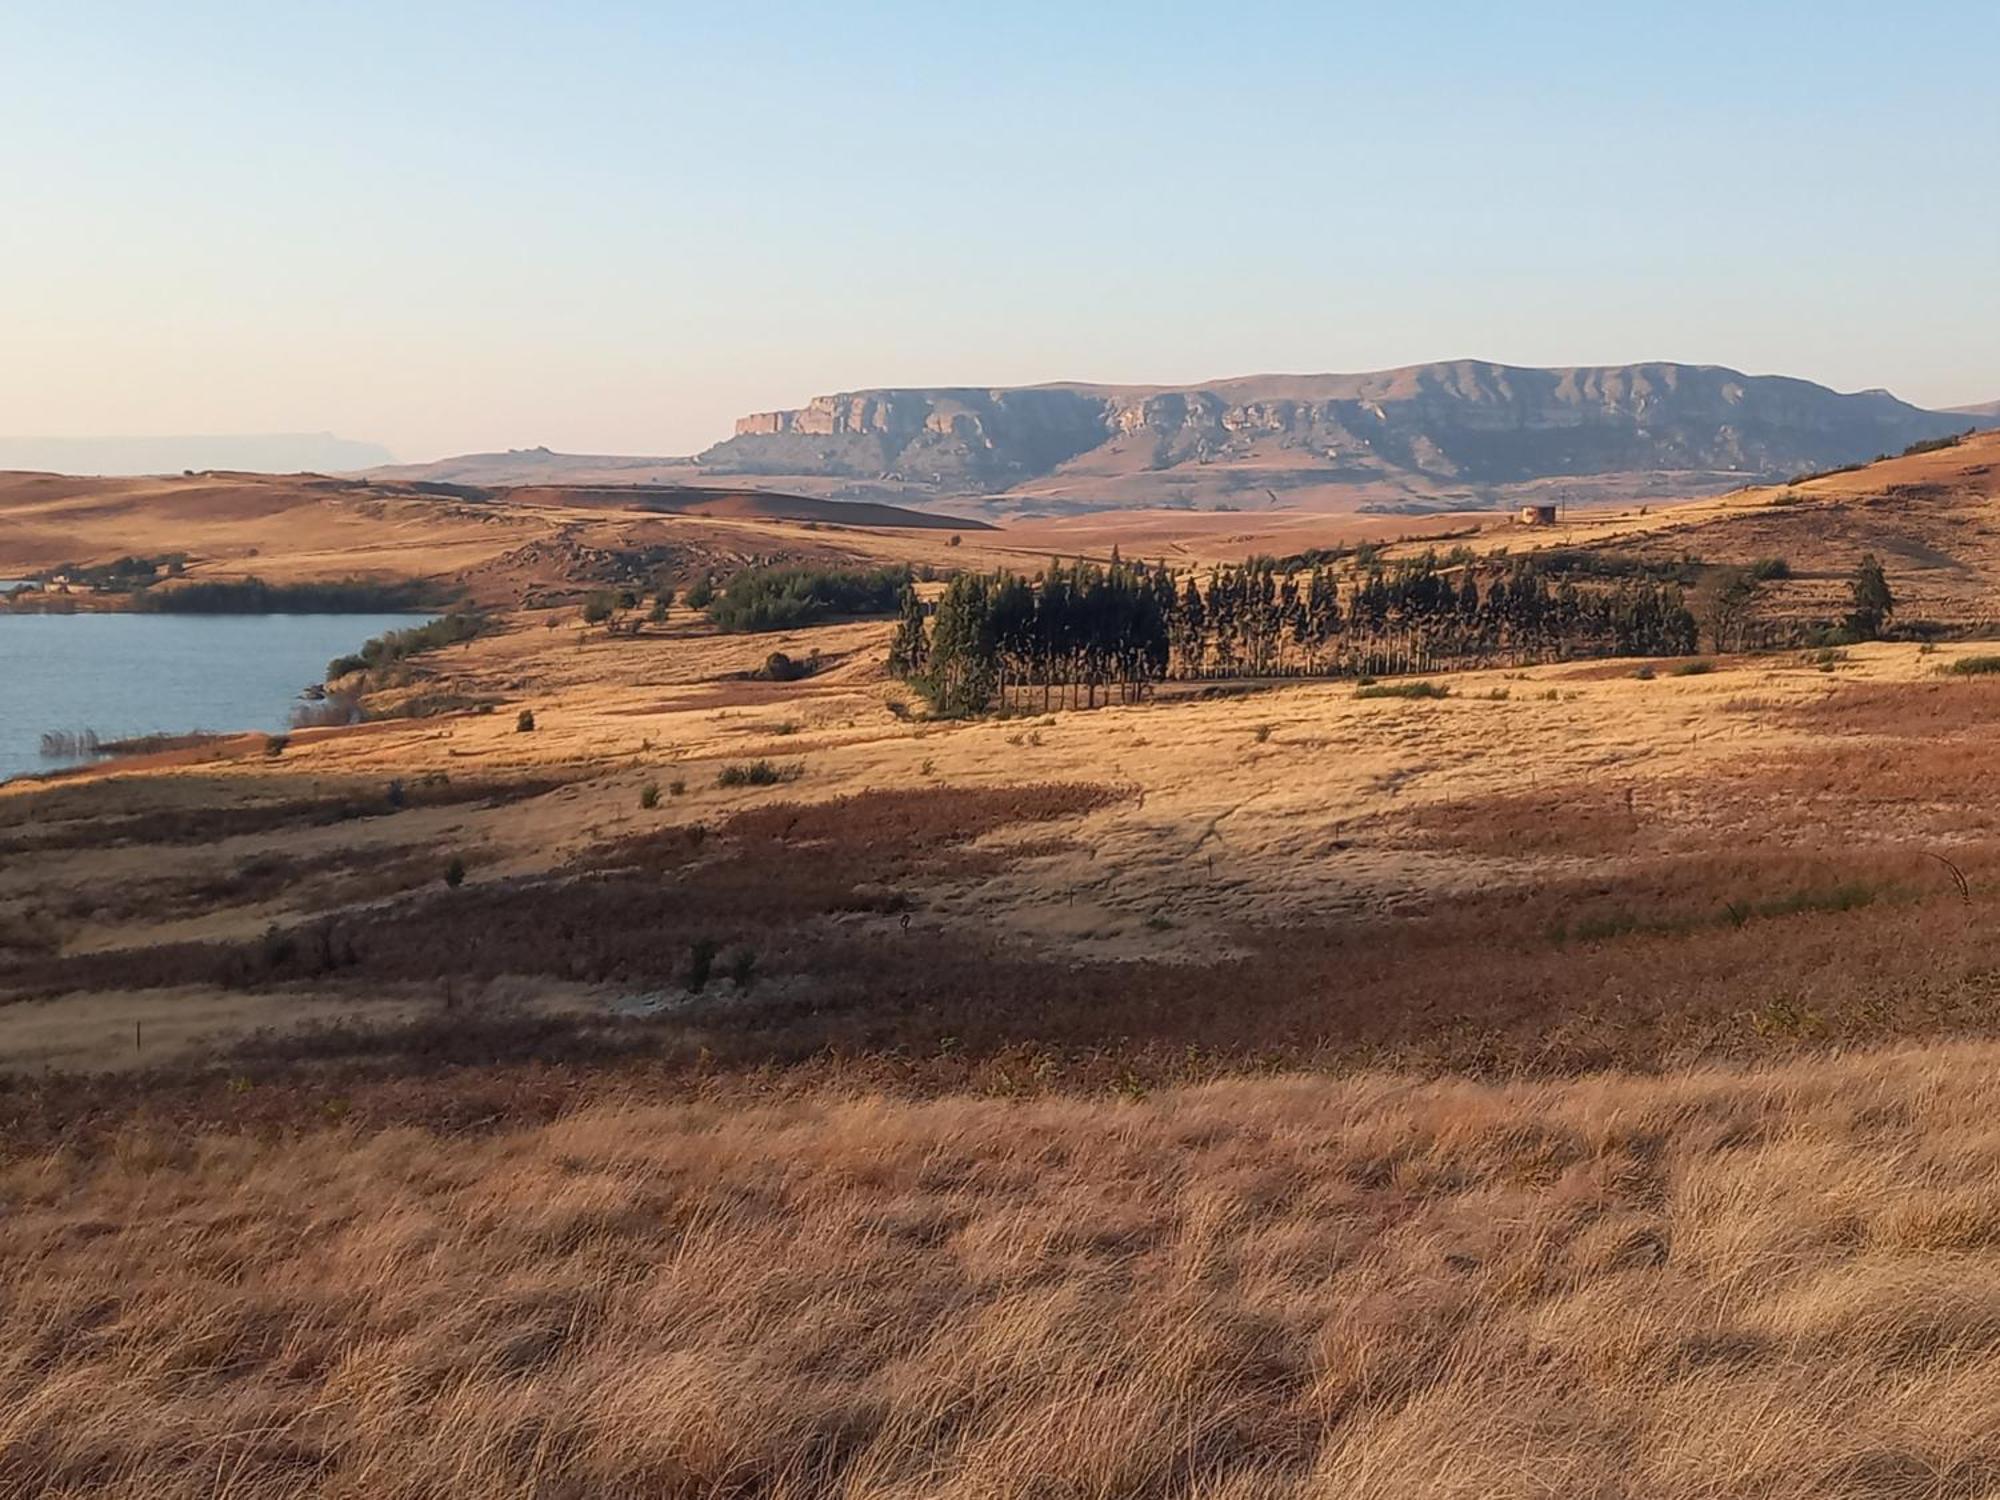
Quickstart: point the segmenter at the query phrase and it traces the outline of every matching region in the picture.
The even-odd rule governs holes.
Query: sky
[[[0,7],[0,436],[330,431],[385,444],[403,459],[539,444],[574,452],[685,453],[727,436],[733,417],[845,388],[1079,380],[1178,384],[1253,372],[1362,370],[1461,356],[1543,365],[1670,359],[1782,373],[1942,406],[2000,397],[2000,3],[1618,4],[922,3],[609,3],[6,0]]]

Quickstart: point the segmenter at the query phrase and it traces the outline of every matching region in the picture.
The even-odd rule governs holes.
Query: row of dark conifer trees
[[[1013,574],[957,576],[931,609],[907,588],[889,662],[891,670],[922,688],[942,713],[978,713],[995,705],[1091,706],[1102,698],[1130,700],[1161,680],[1296,676],[1352,676],[1611,655],[1681,655],[1695,650],[1698,627],[1676,587],[1641,576],[1581,588],[1531,558],[1444,566],[1433,553],[1342,579],[1330,565],[1288,569],[1264,560],[1177,579],[1165,566],[1124,563],[1114,556],[1109,564],[1052,562],[1035,581]]]

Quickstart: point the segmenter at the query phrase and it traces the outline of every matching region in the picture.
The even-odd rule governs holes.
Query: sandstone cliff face
[[[1677,473],[1749,480],[1872,457],[1965,426],[1965,417],[1922,411],[1880,391],[1842,394],[1799,380],[1672,363],[1536,370],[1462,361],[1355,375],[1249,377],[1185,389],[1056,386],[1027,388],[874,390],[818,397],[801,409],[745,416],[731,439],[699,457],[712,472],[815,475],[919,484],[944,492],[997,493],[1026,483],[1117,474],[1241,473],[1244,486],[1361,483],[1440,486],[1475,501],[1505,487],[1554,477]]]
[[[941,389],[861,392],[814,398],[804,409],[754,414],[736,422],[736,437],[700,456],[704,466],[717,472],[800,473],[863,478],[898,478],[991,491],[1049,471],[1107,440],[1105,402],[1067,389],[965,390]]]

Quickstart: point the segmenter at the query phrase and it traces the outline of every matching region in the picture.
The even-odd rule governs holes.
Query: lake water
[[[92,730],[107,740],[158,732],[284,730],[302,689],[321,680],[328,661],[387,631],[409,627],[426,617],[403,614],[278,615],[0,614],[0,779],[75,762],[40,755],[43,732]]]

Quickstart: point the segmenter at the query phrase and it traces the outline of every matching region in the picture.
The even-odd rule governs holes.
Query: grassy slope
[[[1880,462],[1790,485],[1751,488],[1682,504],[1575,510],[1559,526],[1542,529],[1491,527],[1465,544],[1480,552],[1506,548],[1510,553],[1568,547],[1605,550],[1662,561],[1691,556],[1710,563],[1747,565],[1761,559],[1784,558],[1796,577],[1769,593],[1769,612],[1822,619],[1837,618],[1846,605],[1845,586],[1861,553],[1878,553],[1896,587],[1902,616],[1990,628],[1996,623],[1990,603],[2000,583],[2000,552],[1992,519],[2000,496],[2000,431],[1973,435],[1955,446]]]

